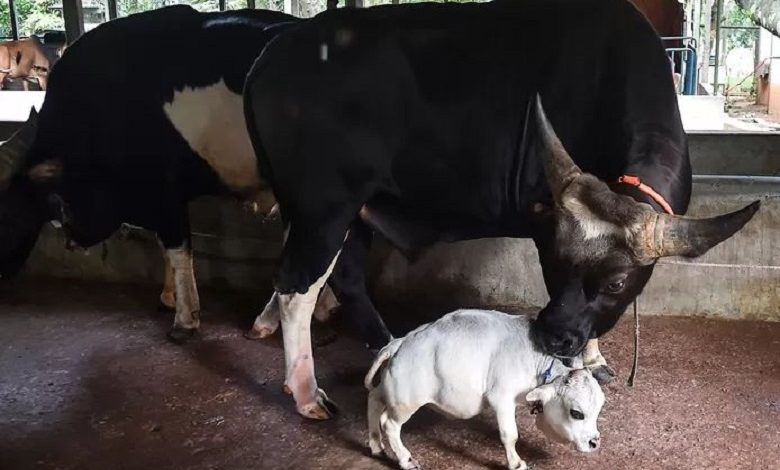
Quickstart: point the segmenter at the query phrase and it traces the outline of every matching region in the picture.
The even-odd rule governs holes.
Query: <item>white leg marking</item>
[[[174,328],[193,329],[198,329],[200,321],[199,316],[200,311],[199,298],[194,275],[193,262],[191,253],[188,249],[183,248],[169,249],[166,250],[166,256],[172,268],[176,295],[176,314],[174,322]]]
[[[169,258],[164,247],[161,246],[163,252],[164,266],[164,280],[163,289],[160,295],[160,302],[166,307],[172,309],[176,309],[176,302],[174,272]]]
[[[311,343],[311,319],[319,293],[332,271],[341,250],[339,250],[324,274],[303,294],[278,294],[281,313],[286,372],[286,379],[285,384],[294,396],[298,412],[304,416],[315,419],[329,419],[330,414],[326,406],[327,398],[323,391],[318,388],[315,376]]]
[[[186,87],[182,90],[176,90],[170,103],[164,104],[163,109],[170,121],[188,143],[191,149],[206,161],[228,187],[249,197],[256,192],[261,182],[257,170],[257,160],[246,128],[242,95],[234,93],[227,88],[223,79],[216,83],[208,86],[196,88]]]
[[[583,363],[585,367],[589,368],[593,368],[604,365],[606,366],[607,362],[600,352],[598,344],[598,339],[590,339],[586,344],[586,346],[583,352]]]
[[[317,301],[317,303],[313,314],[316,319],[321,322],[325,322],[329,320],[334,309],[340,305],[329,285],[325,284],[322,289]]]
[[[280,324],[280,311],[278,293],[274,292],[260,315],[258,315],[253,325],[251,335],[254,338],[265,338],[272,335],[278,328]]]

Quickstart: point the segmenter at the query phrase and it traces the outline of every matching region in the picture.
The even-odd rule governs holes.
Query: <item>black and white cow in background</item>
[[[502,0],[485,4],[423,4],[329,11],[285,31],[263,51],[247,80],[244,97],[249,129],[262,173],[268,176],[289,230],[274,283],[281,312],[286,364],[286,381],[300,414],[314,418],[328,417],[328,399],[316,382],[308,327],[315,301],[356,228],[365,223],[406,252],[439,241],[505,236],[535,239],[550,300],[532,327],[535,343],[545,353],[569,357],[584,350],[586,366],[606,366],[594,340],[612,327],[649,280],[657,259],[667,256],[699,256],[740,229],[758,209],[758,202],[721,217],[697,220],[660,213],[660,205],[633,186],[613,184],[621,175],[636,175],[667,200],[676,214],[685,213],[692,190],[688,148],[662,43],[644,17],[626,0]],[[535,97],[542,96],[549,121]]]
[[[155,231],[164,248],[166,272],[161,302],[177,310],[170,338],[183,341],[199,327],[199,299],[193,272],[187,202],[204,194],[229,193],[257,205],[264,214],[276,203],[271,190],[259,173],[246,128],[241,94],[247,72],[266,43],[297,19],[279,12],[252,10],[204,14],[186,6],[174,6],[111,21],[80,37],[54,67],[40,116],[32,115],[26,126],[0,148],[0,276],[7,279],[21,268],[36,240],[43,223],[54,218],[62,221],[71,241],[86,248],[107,238],[124,222]],[[373,348],[386,344],[389,334],[378,317],[369,323],[375,328],[369,342]],[[277,317],[273,298],[264,314]],[[351,290],[347,279],[340,291]],[[346,307],[356,303],[341,297]]]

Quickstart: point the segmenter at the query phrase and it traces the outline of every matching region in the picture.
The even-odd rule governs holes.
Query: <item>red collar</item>
[[[674,214],[673,210],[663,196],[662,196],[651,187],[643,183],[639,177],[630,175],[623,175],[618,178],[618,183],[624,183],[636,187],[637,189],[650,197],[663,208],[663,210],[669,214]]]

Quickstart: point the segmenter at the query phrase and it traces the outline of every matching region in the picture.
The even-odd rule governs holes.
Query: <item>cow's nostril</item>
[[[589,445],[591,449],[597,449],[599,446],[600,442],[600,438],[594,438],[589,441]]]

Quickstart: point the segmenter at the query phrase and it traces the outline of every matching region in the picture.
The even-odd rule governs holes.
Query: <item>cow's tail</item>
[[[398,338],[390,341],[386,346],[381,349],[366,376],[364,380],[364,385],[367,390],[372,390],[375,386],[373,382],[374,381],[374,377],[383,365],[392,357],[393,357],[400,347],[404,338]]]

